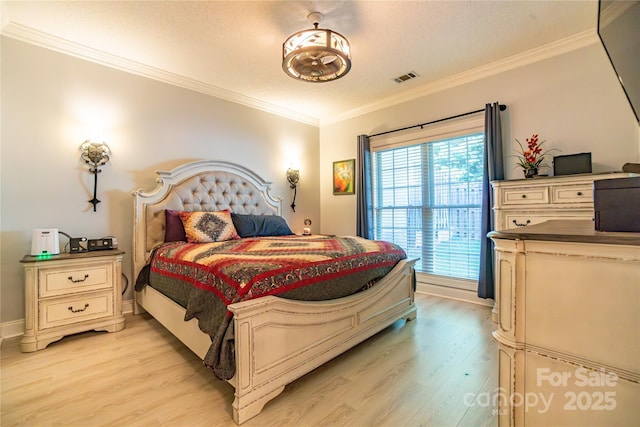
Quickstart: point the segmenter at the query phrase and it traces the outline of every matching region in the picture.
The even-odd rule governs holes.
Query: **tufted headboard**
[[[133,276],[134,280],[144,265],[152,249],[164,241],[165,225],[165,209],[184,211],[216,211],[227,209],[240,214],[256,214],[281,215],[282,203],[281,198],[275,198],[270,195],[270,182],[265,181],[253,172],[241,166],[228,162],[205,160],[186,164],[169,171],[157,171],[157,187],[148,193],[140,189],[132,192],[134,200],[133,261]]]

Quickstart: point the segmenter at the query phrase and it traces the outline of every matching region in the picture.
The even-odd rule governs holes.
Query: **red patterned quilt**
[[[194,244],[182,242],[167,243],[157,249],[151,260],[148,281],[149,285],[159,290],[186,308],[185,320],[197,317],[201,330],[212,337],[212,346],[204,361],[220,379],[230,379],[235,372],[231,315],[226,306],[233,303],[268,295],[276,295],[284,298],[310,301],[335,299],[356,293],[370,285],[388,273],[407,254],[398,246],[388,242],[368,240],[355,237],[301,236],[247,238],[223,242]],[[136,290],[145,285],[148,280],[138,280]]]
[[[248,238],[223,242],[198,244],[173,243],[158,250],[151,266],[153,272],[189,282],[197,288],[213,293],[227,305],[241,301],[268,295],[276,295],[304,286],[333,278],[345,277],[357,272],[393,266],[406,256],[402,249],[390,243],[347,237],[340,238],[316,237],[269,237],[265,238]]]

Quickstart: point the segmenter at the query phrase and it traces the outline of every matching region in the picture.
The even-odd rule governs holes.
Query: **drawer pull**
[[[522,224],[523,223],[518,223],[515,219],[511,222],[517,226],[519,227],[523,227],[529,225],[531,222],[531,220],[527,220],[526,223]]]
[[[89,276],[90,275],[86,274],[85,273],[84,278],[80,279],[73,279],[73,277],[71,276],[67,277],[69,278],[67,279],[73,283],[80,283],[85,281]]]
[[[524,199],[527,197],[526,194],[522,194],[521,198],[522,197]]]
[[[68,307],[68,310],[72,312],[72,313],[76,313],[85,311],[89,306],[89,305],[87,302],[84,306],[84,308],[78,309],[73,309],[73,307],[71,306]]]
[[[577,191],[577,196],[582,196],[583,194],[583,193],[579,191],[578,193]]]

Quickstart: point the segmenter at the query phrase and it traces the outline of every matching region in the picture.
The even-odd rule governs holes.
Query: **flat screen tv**
[[[612,1],[599,0],[598,34],[616,73],[637,120],[640,124],[640,1],[630,1],[626,0]]]

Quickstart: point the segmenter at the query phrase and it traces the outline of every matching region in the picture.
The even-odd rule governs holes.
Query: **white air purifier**
[[[31,255],[35,256],[56,255],[60,253],[59,246],[59,236],[58,229],[33,229],[31,251]]]

